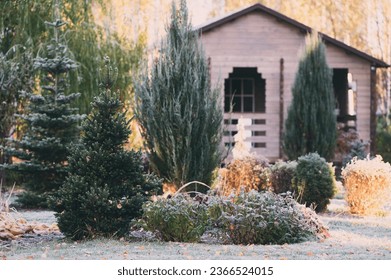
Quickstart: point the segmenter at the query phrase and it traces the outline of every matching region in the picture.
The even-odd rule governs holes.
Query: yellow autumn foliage
[[[366,215],[379,213],[386,203],[390,201],[391,187],[391,167],[389,163],[383,162],[382,158],[379,155],[371,159],[368,157],[365,159],[359,160],[355,158],[343,168],[342,175],[346,192],[346,200],[352,214]]]

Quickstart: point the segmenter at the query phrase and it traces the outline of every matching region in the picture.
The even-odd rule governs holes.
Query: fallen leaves
[[[26,234],[32,233],[33,234],[40,234],[59,233],[60,231],[57,224],[54,223],[51,225],[35,222],[27,222],[24,218],[20,218],[16,219],[11,215],[7,212],[2,212],[0,215],[0,240],[14,240]]]

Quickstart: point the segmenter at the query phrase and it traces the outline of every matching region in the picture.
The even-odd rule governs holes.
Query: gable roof
[[[201,32],[201,33],[205,33],[223,25],[226,23],[233,21],[247,14],[254,12],[262,12],[272,16],[279,20],[295,27],[304,33],[312,33],[312,28],[282,14],[263,5],[258,3],[248,7],[224,16],[220,18],[213,20],[202,25],[197,27],[197,30]],[[380,68],[387,68],[390,66],[385,62],[370,55],[346,44],[327,35],[323,33],[319,32],[319,34],[322,38],[325,43],[333,45],[340,48],[344,50],[348,53],[355,55],[371,63],[372,66]]]

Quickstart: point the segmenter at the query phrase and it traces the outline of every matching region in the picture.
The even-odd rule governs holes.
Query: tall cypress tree
[[[204,53],[198,40],[198,35],[193,29],[189,22],[186,2],[182,0],[178,10],[173,2],[171,14],[171,21],[166,28],[167,36],[161,43],[158,56],[153,62],[151,73],[145,73],[136,86],[136,113],[142,132],[152,168],[164,179],[178,188],[182,185],[193,180],[197,180],[207,184],[211,183],[213,170],[217,167],[220,161],[220,153],[219,146],[221,142],[223,116],[219,90],[211,88],[208,65]]]
[[[304,52],[299,64],[298,70],[292,90],[293,99],[288,112],[288,116],[285,125],[284,150],[290,160],[296,159],[300,156],[313,152],[317,152],[321,156],[328,160],[333,158],[336,139],[336,118],[334,114],[335,104],[335,99],[333,91],[332,73],[326,62],[325,50],[325,46],[316,32],[306,37],[306,43]]]
[[[82,117],[71,105],[80,94],[76,93],[68,93],[68,74],[78,67],[77,63],[69,58],[67,46],[60,29],[65,23],[59,18],[58,8],[55,21],[45,23],[53,30],[51,41],[47,46],[45,57],[39,57],[34,60],[34,68],[41,74],[41,91],[37,94],[29,92],[24,93],[28,103],[27,113],[19,116],[25,124],[26,130],[21,140],[11,140],[5,150],[6,154],[21,160],[13,164],[5,164],[2,168],[15,171],[23,175],[26,192],[20,197],[19,201],[26,206],[35,207],[45,207],[48,194],[52,193],[59,189],[67,173],[67,163],[68,149],[72,142],[79,138],[79,123]]]

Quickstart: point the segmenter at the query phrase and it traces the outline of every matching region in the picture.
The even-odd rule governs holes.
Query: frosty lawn
[[[320,215],[321,220],[330,228],[331,237],[322,242],[307,242],[288,245],[252,245],[248,246],[193,243],[161,242],[135,242],[124,240],[101,239],[76,243],[64,239],[34,244],[22,245],[12,244],[10,248],[0,247],[0,258],[5,259],[70,259],[74,260],[85,259],[93,260],[106,259],[118,260],[129,259],[180,259],[185,260],[190,259],[266,259],[277,260],[281,259],[346,260],[350,259],[381,260],[391,260],[391,218],[390,214],[384,217],[360,217],[347,214],[345,203],[342,199],[333,199],[328,212]],[[28,220],[35,220],[40,222],[51,223],[55,221],[52,212],[46,211],[42,212],[20,212]]]

